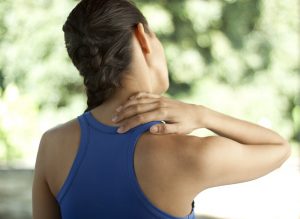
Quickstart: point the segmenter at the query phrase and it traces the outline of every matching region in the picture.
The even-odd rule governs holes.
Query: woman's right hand
[[[149,93],[145,92],[141,92],[131,97],[132,98],[125,103],[119,107],[120,111],[116,113],[118,119],[112,122],[118,123],[122,127],[124,127],[124,131],[120,133],[122,133],[127,131],[132,128],[141,124],[156,120],[162,120],[166,122],[166,124],[156,124],[151,127],[150,130],[151,133],[160,134],[169,134],[173,133],[180,134],[187,134],[192,132],[193,130],[204,127],[204,125],[199,117],[199,106],[201,109],[201,106],[193,104],[186,103],[156,94]],[[153,128],[158,127],[158,132],[155,132]],[[196,113],[196,109],[197,107],[197,115]]]

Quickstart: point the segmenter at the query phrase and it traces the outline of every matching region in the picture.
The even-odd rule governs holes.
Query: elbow
[[[283,147],[282,158],[279,164],[279,168],[278,166],[279,169],[291,155],[291,151],[292,151],[291,147],[288,141],[284,140],[286,141],[283,142],[281,147]]]

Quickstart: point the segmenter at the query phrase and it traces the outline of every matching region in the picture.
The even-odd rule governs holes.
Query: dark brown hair
[[[83,78],[84,83],[87,96],[87,108],[84,112],[88,111],[100,105],[113,94],[117,87],[120,87],[121,77],[129,68],[132,58],[132,35],[136,26],[140,21],[144,26],[145,32],[149,34],[149,28],[146,19],[133,2],[126,0],[82,0],[76,6],[69,15],[63,27],[66,48],[69,56]]]

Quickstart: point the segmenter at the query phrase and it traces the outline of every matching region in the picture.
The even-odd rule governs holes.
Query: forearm
[[[195,105],[196,109],[196,118],[204,127],[221,136],[229,138],[243,144],[280,144],[287,143],[285,139],[275,132],[271,130],[247,121],[235,118],[213,110],[201,105]]]

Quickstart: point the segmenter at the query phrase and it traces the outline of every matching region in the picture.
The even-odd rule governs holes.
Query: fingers
[[[118,132],[121,133],[125,132],[134,127],[141,124],[149,122],[155,120],[159,120],[166,119],[166,115],[167,113],[165,109],[167,106],[165,99],[161,95],[145,92],[140,92],[130,97],[128,101],[124,104],[120,106],[116,109],[117,113],[113,118],[113,122],[118,123],[119,127]]]
[[[174,124],[169,124],[161,123],[163,124],[158,124],[154,125],[150,128],[150,132],[154,134],[181,134],[178,132],[179,128],[178,130],[178,125]]]
[[[118,116],[112,121],[117,122],[122,122],[122,120],[129,118],[135,115],[147,112],[158,108],[159,107],[159,103],[157,102],[150,103],[152,102],[149,103],[137,104],[129,106],[125,109],[121,109],[123,110],[115,115]]]
[[[128,101],[124,104],[118,107],[116,110],[118,113],[122,113],[120,112],[123,111],[127,108],[133,105],[139,104],[152,103],[157,101],[157,99],[149,98],[143,98],[141,99],[132,99]]]
[[[117,131],[120,133],[123,133],[138,125],[146,123],[151,121],[158,120],[163,120],[165,117],[165,112],[162,112],[162,110],[154,110],[156,111],[151,111],[133,116],[128,119],[124,120],[120,125],[121,125]]]

